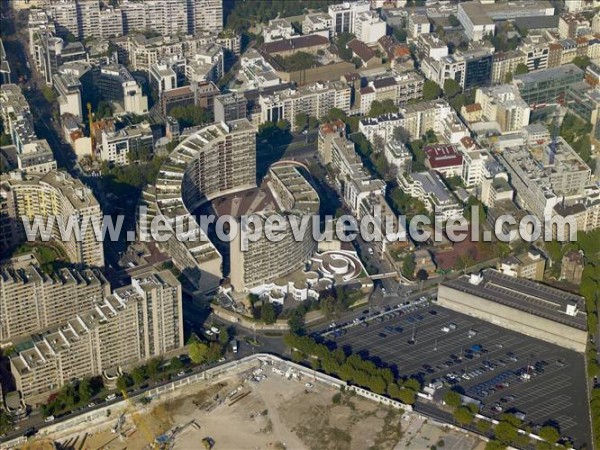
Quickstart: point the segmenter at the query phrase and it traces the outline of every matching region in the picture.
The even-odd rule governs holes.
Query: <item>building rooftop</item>
[[[374,58],[376,56],[374,51],[369,48],[365,43],[357,39],[354,39],[348,43],[347,46],[350,49],[359,57],[364,61],[367,62]]]
[[[581,76],[583,80],[584,73],[582,70],[573,64],[569,63],[561,66],[538,71],[514,76],[514,80],[520,82],[529,84],[530,83],[535,83],[546,82],[558,78],[564,77],[564,76],[576,74]]]
[[[463,10],[469,18],[473,25],[477,26],[490,25],[494,25],[494,22],[490,18],[485,8],[482,4],[477,1],[471,1],[469,2],[464,2],[459,4],[459,9]]]
[[[464,275],[456,279],[444,282],[443,285],[507,306],[581,330],[587,330],[586,315],[583,311],[585,307],[583,298],[574,294],[556,289],[537,282],[522,278],[518,278],[503,274],[493,269],[486,269],[479,275]],[[577,311],[573,317],[566,312],[569,305],[576,305]]]
[[[462,165],[463,157],[458,151],[456,147],[452,145],[442,144],[424,146],[424,150],[428,162],[432,169],[437,169]]]
[[[294,51],[299,51],[305,48],[320,46],[324,46],[329,44],[329,39],[320,35],[308,35],[290,39],[285,39],[263,44],[261,50],[268,54],[273,54]]]

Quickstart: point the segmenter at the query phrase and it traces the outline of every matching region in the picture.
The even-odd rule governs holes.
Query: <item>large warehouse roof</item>
[[[509,276],[492,269],[486,269],[479,275],[464,275],[456,279],[445,282],[442,285],[467,293],[544,318],[585,331],[587,327],[583,298],[577,295],[554,288],[526,279]],[[573,315],[566,313],[570,307]]]

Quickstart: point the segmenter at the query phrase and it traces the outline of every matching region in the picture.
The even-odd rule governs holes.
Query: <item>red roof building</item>
[[[455,146],[446,144],[435,144],[437,145],[425,146],[424,151],[426,155],[425,165],[430,169],[437,171],[446,177],[459,176],[462,171],[463,156],[457,149]]]

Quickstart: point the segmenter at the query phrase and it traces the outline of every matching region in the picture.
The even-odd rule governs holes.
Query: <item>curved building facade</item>
[[[217,197],[256,187],[256,130],[246,118],[226,123],[216,123],[195,130],[177,146],[165,161],[159,172],[155,184],[147,188],[142,196],[147,210],[147,218],[145,223],[140,223],[140,235],[142,239],[149,237],[145,233],[154,217],[161,216],[172,233],[171,238],[157,244],[171,256],[173,262],[196,288],[204,292],[217,288],[222,278],[222,256],[200,228],[191,213],[201,205]],[[177,229],[177,220],[184,224],[181,229]],[[191,222],[196,225],[192,230],[187,224]]]
[[[272,197],[274,208],[270,205],[261,211],[254,212],[262,218],[262,224],[251,233],[260,233],[259,239],[245,239],[249,230],[243,229],[245,224],[240,224],[240,231],[230,245],[231,265],[230,279],[232,287],[239,292],[246,292],[258,286],[266,284],[297,271],[309,263],[317,248],[317,243],[312,234],[312,219],[303,230],[301,224],[303,215],[313,216],[319,213],[320,201],[317,193],[294,164],[278,163],[271,167],[265,182]],[[274,224],[278,238],[276,240],[268,239],[265,233],[269,225],[268,219],[275,214],[286,219],[281,225]],[[291,225],[294,220],[296,225]]]
[[[71,263],[100,267],[104,266],[103,242],[97,239],[91,221],[96,221],[101,227],[103,218],[100,206],[90,189],[80,181],[61,171],[52,171],[45,174],[26,174],[16,170],[0,177],[0,204],[2,211],[0,218],[0,241],[2,248],[9,248],[26,238],[21,218],[26,217],[31,223],[37,216],[44,222],[52,217],[51,238],[53,242],[60,242]],[[64,231],[68,229],[68,220],[73,221],[73,225],[79,225],[82,232],[80,240],[75,232],[61,235],[59,221],[64,225]],[[84,222],[88,227],[83,229]]]

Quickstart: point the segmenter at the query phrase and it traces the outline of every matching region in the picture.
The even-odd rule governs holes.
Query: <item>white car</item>
[[[215,327],[216,326],[212,326],[209,330],[216,334],[219,334],[220,332],[219,328]]]
[[[106,402],[108,402],[116,399],[116,394],[113,393],[113,394],[108,395],[105,399]]]
[[[374,253],[374,252],[372,248],[369,248],[368,251],[369,255],[373,255]]]
[[[313,384],[309,382],[307,382],[306,384],[305,382],[305,387],[308,388],[312,388],[313,386]]]
[[[181,377],[185,375],[185,371],[181,371],[176,374],[178,375],[176,376]]]
[[[441,328],[441,330],[442,332],[447,333],[451,330],[450,329],[448,326],[445,326]]]
[[[54,421],[55,419],[56,418],[52,415],[47,417],[44,420],[45,423],[50,423]]]

